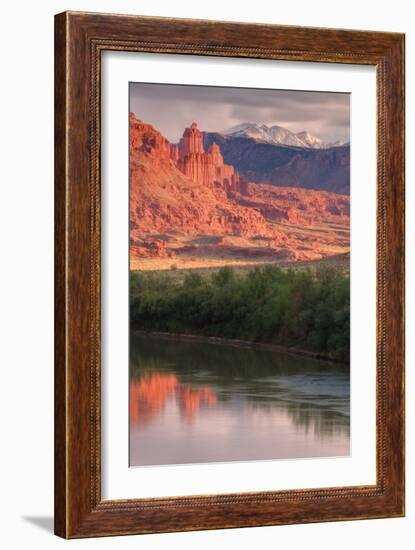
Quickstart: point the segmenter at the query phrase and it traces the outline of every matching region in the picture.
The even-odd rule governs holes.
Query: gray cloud
[[[345,93],[258,89],[160,84],[130,83],[130,109],[140,119],[153,125],[172,142],[178,142],[185,127],[196,121],[202,130],[220,132],[243,122],[255,122],[270,125],[277,124],[296,132],[306,130],[320,138],[329,141],[350,139],[350,95]]]

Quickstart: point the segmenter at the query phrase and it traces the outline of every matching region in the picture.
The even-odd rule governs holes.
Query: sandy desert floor
[[[273,264],[296,269],[303,269],[323,262],[338,266],[342,269],[349,269],[349,230],[347,226],[330,224],[312,225],[297,225],[284,223],[275,225],[277,230],[283,237],[283,242],[277,242],[259,237],[247,238],[240,236],[212,237],[204,235],[188,238],[182,235],[163,235],[169,255],[161,257],[142,257],[131,255],[130,260],[130,269],[142,271],[177,270],[201,269],[206,270],[216,269],[226,265],[241,269],[250,269],[255,266],[267,264]],[[291,253],[295,249],[295,256]]]

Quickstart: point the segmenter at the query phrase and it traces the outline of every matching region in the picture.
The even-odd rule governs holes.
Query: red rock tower
[[[177,144],[171,144],[170,147],[170,157],[177,165],[177,163],[179,159],[179,148]]]
[[[238,189],[240,179],[233,166],[225,164],[219,145],[215,143],[210,144],[208,152],[204,150],[202,134],[194,121],[190,127],[186,128],[180,141],[178,146],[171,144],[170,155],[179,170],[193,181],[205,185],[215,185],[223,187],[228,191]]]
[[[232,165],[225,165],[223,157],[219,145],[215,143],[212,143],[209,148],[209,153],[212,157],[215,170],[215,180],[228,190],[237,190],[240,182],[240,178]]]
[[[212,143],[209,148],[209,152],[211,155],[213,160],[213,164],[218,167],[224,165],[224,162],[219,145],[215,143]]]
[[[185,129],[183,136],[180,141],[180,145],[179,146],[182,157],[195,153],[204,153],[203,141],[201,133],[197,126],[197,122],[193,122],[190,127]]]

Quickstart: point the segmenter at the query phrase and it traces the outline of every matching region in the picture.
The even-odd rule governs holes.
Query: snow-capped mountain
[[[235,137],[247,137],[262,142],[280,145],[287,145],[301,147],[305,146],[303,141],[292,132],[282,127],[277,125],[269,127],[265,124],[247,123],[243,123],[226,131],[225,134]]]
[[[282,145],[318,149],[324,149],[344,145],[344,142],[337,141],[335,142],[325,142],[305,131],[294,133],[287,129],[277,125],[269,126],[262,124],[252,123],[246,122],[233,127],[224,132],[226,135],[230,135],[234,137],[245,137],[253,139],[257,141],[277,145]]]
[[[317,137],[312,135],[308,132],[304,131],[297,134],[296,135],[307,147],[316,148],[327,148],[323,146],[325,145],[323,141]]]

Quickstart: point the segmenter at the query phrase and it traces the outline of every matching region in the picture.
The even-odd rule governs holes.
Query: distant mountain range
[[[326,142],[313,135],[306,131],[295,133],[279,125],[270,126],[249,122],[245,122],[229,129],[223,133],[229,136],[254,139],[255,141],[275,145],[282,145],[315,149],[327,149],[340,146],[345,145],[345,142],[338,141],[332,142]]]
[[[278,132],[274,131],[274,142],[270,143],[247,135],[242,128],[231,134],[208,132],[203,132],[203,141],[206,151],[213,142],[220,146],[225,163],[234,166],[239,174],[245,181],[259,183],[268,183],[276,186],[287,187],[297,187],[309,189],[322,190],[348,195],[350,191],[350,144],[346,144],[327,148],[276,143]],[[307,137],[311,144],[312,136],[300,134],[304,141]]]

